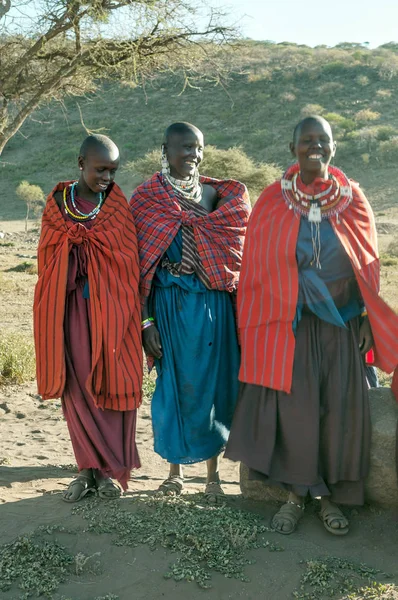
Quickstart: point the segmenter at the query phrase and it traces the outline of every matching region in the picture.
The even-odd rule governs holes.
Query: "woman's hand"
[[[369,320],[367,316],[364,316],[359,331],[359,345],[361,353],[364,355],[372,348],[373,344],[373,337],[371,328]]]
[[[162,352],[159,332],[154,324],[152,326],[145,328],[142,333],[143,346],[145,351],[148,355],[158,359],[162,357]]]

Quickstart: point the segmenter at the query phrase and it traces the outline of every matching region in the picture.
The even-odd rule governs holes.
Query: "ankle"
[[[176,465],[172,464],[171,466],[170,464],[169,477],[178,477],[183,478],[183,471],[181,465]]]
[[[300,496],[297,495],[291,492],[290,491],[288,498],[288,502],[296,505],[300,507],[300,508],[304,507],[304,497]]]

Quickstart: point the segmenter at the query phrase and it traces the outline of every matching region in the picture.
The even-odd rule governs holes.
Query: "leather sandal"
[[[184,487],[184,478],[176,475],[171,475],[160,485],[157,491],[158,495],[171,496],[176,496],[181,495]]]
[[[63,491],[62,500],[69,503],[74,503],[79,501],[89,493],[96,493],[95,481],[92,477],[88,477],[84,475],[79,475],[73,480],[72,480],[68,486],[67,490]],[[81,493],[75,498],[67,498],[65,495],[67,491],[72,491],[75,486],[81,486]]]
[[[348,522],[346,518],[337,506],[327,506],[320,511],[318,515],[324,526],[326,530],[330,533],[334,535],[341,536],[346,535],[349,531],[349,526]],[[343,527],[335,528],[331,527],[332,521],[345,522],[347,524]]]
[[[289,535],[294,532],[300,519],[301,519],[304,513],[305,506],[304,505],[297,504],[291,501],[287,501],[274,516],[271,522],[271,527],[277,532],[284,535]],[[280,516],[286,524],[290,525],[289,529],[281,530],[277,525],[276,519]]]

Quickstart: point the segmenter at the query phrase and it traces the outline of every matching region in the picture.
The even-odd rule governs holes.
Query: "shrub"
[[[355,78],[355,82],[359,85],[363,87],[367,86],[370,82],[369,78],[365,75],[359,75]]]
[[[25,234],[27,231],[29,217],[31,210],[35,216],[39,216],[44,208],[45,202],[45,196],[42,190],[39,186],[30,184],[26,181],[22,181],[18,186],[16,190],[16,194],[26,205],[27,210],[25,220]]]
[[[296,98],[296,97],[293,93],[289,92],[285,92],[280,95],[280,100],[283,102],[293,102]]]
[[[200,167],[201,174],[207,176],[219,179],[235,179],[242,182],[248,187],[252,202],[263,189],[280,177],[281,173],[280,169],[273,164],[257,163],[251,159],[240,147],[234,147],[227,150],[222,150],[212,146],[207,146],[204,155],[204,159]],[[147,154],[142,158],[129,163],[125,166],[125,170],[131,173],[134,179],[140,183],[152,176],[152,174],[159,170],[160,164],[160,151],[155,150]]]
[[[31,262],[25,261],[14,267],[10,268],[5,271],[10,272],[17,272],[22,273],[20,272],[26,273],[30,275],[34,275],[38,273],[37,268],[37,264]]]
[[[398,56],[391,53],[388,53],[381,57],[382,58],[379,70],[379,75],[381,79],[386,81],[390,81],[398,75]]]
[[[394,136],[389,140],[380,142],[380,153],[384,160],[391,163],[398,164],[398,136]]]
[[[392,95],[392,91],[388,89],[380,89],[375,93],[381,98],[390,98]]]
[[[391,242],[390,243],[387,249],[387,254],[391,257],[398,257],[398,236],[395,236]]]
[[[341,75],[346,74],[347,70],[347,66],[344,62],[340,61],[333,61],[335,62],[330,62],[325,64],[321,67],[324,74],[331,76],[337,76]]]
[[[308,116],[319,115],[323,115],[325,112],[325,110],[321,105],[317,104],[306,104],[301,110],[301,116],[304,118]]]
[[[14,333],[6,333],[4,332],[0,334],[0,385],[4,385],[10,383],[15,383],[20,384],[34,379],[35,375],[35,361],[34,346],[32,340],[25,335]]]
[[[355,121],[356,121],[361,124],[365,124],[379,119],[381,114],[377,112],[367,108],[368,109],[363,109],[356,113],[354,116]]]
[[[334,93],[343,89],[344,85],[340,82],[334,81],[329,81],[321,85],[318,89],[321,94],[325,94]]]
[[[323,115],[326,120],[329,121],[336,134],[342,133],[346,134],[348,132],[352,131],[356,126],[355,122],[351,119],[345,117],[337,113],[330,112]]]
[[[365,153],[361,155],[362,161],[363,159],[364,164],[369,164],[370,160],[370,156],[369,153]]]
[[[393,127],[389,125],[382,125],[384,126],[379,126],[375,129],[377,129],[377,140],[380,141],[386,141],[397,135],[397,130]]]

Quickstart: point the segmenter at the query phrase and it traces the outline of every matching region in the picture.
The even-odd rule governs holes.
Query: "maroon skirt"
[[[337,503],[358,505],[364,503],[364,482],[369,470],[370,436],[370,421],[367,385],[365,375],[364,362],[359,350],[359,317],[350,321],[345,329],[327,323],[312,314],[304,314],[297,329],[292,388],[291,394],[252,384],[242,384],[225,456],[230,459],[242,462],[250,468],[250,479],[262,480],[269,485],[276,485],[301,496],[309,494],[313,497],[328,496]]]
[[[137,410],[123,411],[96,408],[93,398],[86,388],[86,384],[91,368],[91,340],[89,299],[83,298],[84,279],[81,275],[81,261],[75,248],[71,252],[69,267],[69,277],[64,320],[65,340],[66,383],[62,400],[62,406],[79,470],[92,468],[100,471],[103,476],[115,478],[125,490],[132,469],[141,467],[135,440]]]

